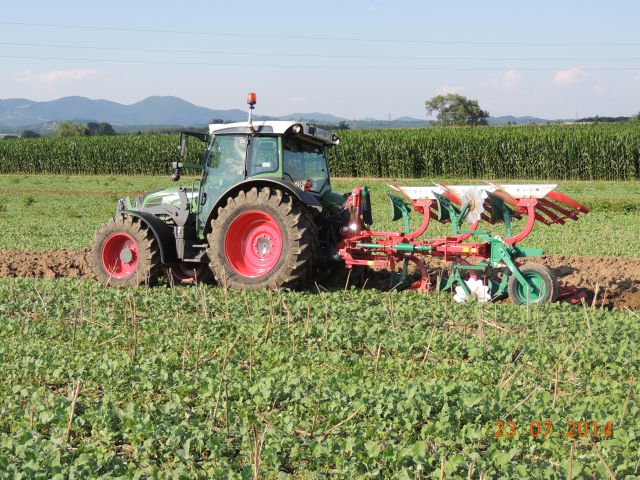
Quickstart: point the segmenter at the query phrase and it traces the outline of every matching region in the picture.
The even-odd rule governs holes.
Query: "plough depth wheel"
[[[531,291],[517,279],[515,275],[510,275],[508,286],[508,294],[512,302],[517,305],[535,303],[550,303],[556,301],[558,294],[558,285],[556,277],[550,269],[544,265],[534,264],[527,264],[520,267],[520,272],[532,289]]]

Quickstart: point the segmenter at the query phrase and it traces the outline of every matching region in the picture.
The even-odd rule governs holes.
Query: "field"
[[[446,478],[568,478],[606,478],[609,468],[620,478],[638,473],[638,390],[640,329],[634,313],[581,310],[563,304],[532,310],[510,306],[452,305],[449,298],[354,290],[329,292],[237,295],[210,287],[122,290],[72,280],[40,281],[21,279],[0,281],[2,326],[0,350],[4,374],[0,389],[1,432],[0,476],[11,477],[19,471],[31,478],[83,478],[89,476],[204,478],[250,478],[258,468],[261,478],[440,478],[442,469]],[[597,424],[597,437],[582,438],[566,423],[584,421]],[[497,420],[516,422],[517,437],[495,438]],[[554,423],[548,433],[544,421]]]
[[[508,304],[455,304],[450,296],[378,291],[374,282],[348,286],[343,279],[308,291],[236,293],[211,285],[130,289],[106,288],[90,279],[84,255],[94,231],[112,215],[116,197],[169,186],[167,177],[136,176],[0,175],[0,369],[5,373],[0,381],[0,478],[84,478],[94,476],[133,478],[379,478],[640,478],[640,388],[640,313],[640,247],[640,183],[633,181],[560,182],[560,190],[593,208],[591,213],[565,226],[537,227],[525,245],[544,247],[548,256],[543,259],[565,279],[590,291],[585,306],[563,304],[526,308]],[[384,180],[369,180],[377,229],[392,229]],[[363,181],[358,179],[335,179],[334,189],[343,193]],[[411,180],[398,183],[425,184],[429,180]],[[444,183],[457,183],[456,178],[436,178]],[[433,235],[445,233],[439,226],[428,232]]]
[[[640,122],[628,122],[623,124],[568,125],[511,127],[483,127],[340,131],[340,147],[329,152],[330,167],[334,177],[373,177],[420,178],[425,177],[557,179],[568,180],[640,180]],[[168,173],[170,162],[175,160],[178,136],[165,134],[106,137],[45,138],[0,142],[0,174],[21,173],[131,175]],[[196,162],[203,145],[195,140],[190,143],[191,161]]]

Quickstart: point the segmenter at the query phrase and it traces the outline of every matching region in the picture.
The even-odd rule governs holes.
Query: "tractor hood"
[[[151,192],[141,196],[137,197],[133,203],[127,201],[134,211],[135,210],[159,206],[163,204],[168,205],[172,205],[180,208],[179,187],[175,187],[171,187],[161,190]],[[193,211],[193,207],[197,202],[197,198],[199,189],[196,187],[185,187],[185,191]]]

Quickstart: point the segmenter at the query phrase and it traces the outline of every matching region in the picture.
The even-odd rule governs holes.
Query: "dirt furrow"
[[[615,257],[575,256],[554,255],[541,257],[532,261],[545,264],[553,269],[560,281],[588,291],[590,302],[596,289],[599,293],[595,304],[610,307],[627,307],[633,309],[640,309],[640,259]],[[92,276],[87,260],[88,249],[38,250],[8,250],[0,249],[0,277],[25,277],[51,279],[60,277],[83,278],[91,278]],[[369,285],[385,285],[388,271],[370,272],[376,278],[370,278]],[[428,267],[433,269],[446,268],[447,264],[436,259],[428,259]]]

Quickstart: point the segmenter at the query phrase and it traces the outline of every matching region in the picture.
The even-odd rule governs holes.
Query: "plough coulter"
[[[356,187],[349,196],[333,192],[325,151],[340,144],[337,135],[303,122],[277,121],[251,121],[257,95],[250,93],[247,100],[250,107],[248,123],[211,124],[208,133],[181,132],[178,159],[172,164],[172,180],[180,180],[182,168],[202,172],[188,187],[175,187],[117,201],[115,216],[96,233],[89,258],[95,277],[104,283],[120,285],[152,284],[165,274],[175,283],[192,283],[212,276],[220,283],[234,289],[296,288],[339,266],[374,266],[391,270],[391,288],[456,290],[455,298],[461,301],[475,297],[480,301],[494,300],[508,293],[514,303],[545,303],[576,296],[570,288],[560,287],[551,269],[540,265],[518,263],[520,259],[542,254],[541,250],[517,245],[530,234],[536,222],[548,225],[574,220],[589,209],[555,190],[556,185],[503,185],[403,187],[391,186],[400,195],[389,194],[394,219],[404,221],[404,232],[374,232],[369,193],[366,187]],[[420,241],[432,220],[451,224],[451,236]],[[204,142],[207,148],[200,163],[186,163],[188,137]],[[429,255],[451,263],[447,275],[432,275],[424,262]],[[503,225],[504,232],[497,236],[479,228],[482,222]],[[421,225],[414,231],[410,230],[410,210],[422,215]],[[409,266],[414,265],[420,278],[414,282],[415,273]],[[516,233],[516,220],[525,223]]]
[[[403,220],[404,232],[373,231],[370,198],[367,187],[356,187],[348,198],[350,217],[348,227],[343,230],[344,239],[340,246],[339,252],[347,267],[364,266],[385,268],[391,271],[390,288],[408,288],[419,291],[440,290],[455,290],[456,301],[464,301],[475,297],[482,302],[498,299],[508,294],[513,303],[520,304],[553,302],[560,298],[576,302],[581,295],[569,286],[560,286],[553,272],[546,266],[532,263],[520,264],[519,259],[543,255],[542,249],[517,246],[532,232],[536,222],[550,225],[578,219],[579,213],[588,213],[588,208],[567,196],[555,191],[556,184],[537,184],[525,185],[488,183],[484,185],[439,185],[420,187],[388,185],[395,191],[401,193],[403,197],[388,193],[392,208],[392,220]],[[429,240],[419,240],[426,232],[432,220],[451,224],[451,235]],[[424,260],[429,255],[451,263],[448,274],[442,275],[430,274]],[[496,235],[479,228],[482,223],[502,224],[503,234]],[[411,209],[422,216],[421,225],[415,230],[411,230],[409,218]],[[522,220],[525,224],[516,232],[513,220]],[[413,281],[416,270],[420,280]],[[400,263],[401,272],[395,272]],[[412,263],[415,267],[414,271],[409,270]]]

